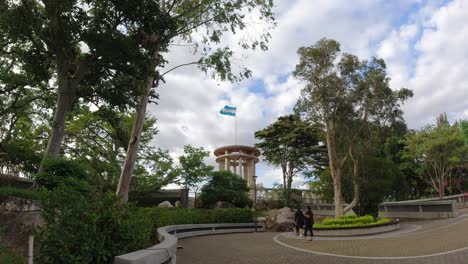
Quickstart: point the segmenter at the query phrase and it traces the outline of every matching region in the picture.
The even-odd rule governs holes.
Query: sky
[[[252,70],[253,77],[236,84],[214,80],[193,66],[178,69],[166,75],[166,82],[157,89],[160,99],[157,105],[149,105],[149,114],[157,119],[159,132],[150,144],[169,150],[175,159],[183,152],[183,146],[187,144],[197,147],[203,147],[212,153],[206,162],[215,166],[213,150],[221,146],[234,144],[234,118],[218,114],[223,105],[237,106],[238,144],[255,145],[254,132],[264,128],[281,116],[291,113],[303,85],[291,75],[298,61],[297,51],[299,47],[313,45],[323,37],[335,39],[341,43],[342,51],[354,54],[364,59],[374,56],[385,59],[392,89],[408,88],[413,90],[414,95],[403,107],[405,120],[410,128],[417,129],[434,122],[437,115],[445,111],[450,120],[468,119],[468,74],[466,70],[468,63],[468,0],[438,1],[408,0],[276,0],[274,9],[277,25],[271,32],[272,37],[267,51],[246,52],[232,47],[237,52],[234,63],[238,63]],[[270,187],[276,182],[281,182],[281,171],[261,160],[257,165],[258,182]],[[192,61],[188,47],[173,47],[168,56],[169,66]],[[232,42],[235,36],[226,35],[223,40],[224,44]],[[300,186],[305,179],[297,178],[294,187]],[[252,33],[257,29],[247,28]]]

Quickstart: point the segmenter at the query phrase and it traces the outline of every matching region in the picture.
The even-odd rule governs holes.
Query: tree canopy
[[[293,179],[308,168],[312,168],[312,163],[319,167],[320,163],[321,153],[325,150],[319,146],[319,142],[316,131],[308,124],[300,119],[298,115],[289,115],[280,117],[272,124],[262,130],[255,132],[255,137],[261,141],[255,145],[262,150],[262,154],[267,162],[282,169],[283,178],[283,182],[282,186],[286,193],[286,203],[289,207],[290,201],[290,195]]]
[[[445,193],[446,188],[449,186],[451,174],[454,168],[462,163],[463,159],[467,152],[467,147],[464,143],[463,131],[458,124],[450,125],[445,114],[443,114],[438,117],[436,125],[428,125],[419,131],[408,135],[405,139],[405,148],[402,156],[410,162],[415,162],[418,166],[417,171],[420,177],[426,181],[439,196],[441,200]]]

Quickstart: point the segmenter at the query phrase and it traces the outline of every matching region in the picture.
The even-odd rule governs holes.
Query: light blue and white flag
[[[236,116],[236,107],[227,106],[227,104],[225,107],[220,110],[220,114],[224,115],[235,116]]]

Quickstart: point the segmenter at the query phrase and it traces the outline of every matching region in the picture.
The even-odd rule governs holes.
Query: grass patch
[[[381,218],[376,221],[372,216],[368,215],[359,217],[355,215],[344,215],[346,216],[341,216],[337,218],[326,218],[320,223],[314,224],[314,228],[320,229],[323,228],[341,228],[362,227],[371,226],[383,224],[392,222],[390,218]]]
[[[9,248],[4,247],[0,247],[0,263],[17,264],[24,264],[26,263],[26,259],[19,255]]]
[[[34,190],[17,188],[12,187],[8,186],[4,186],[0,187],[0,197],[15,197],[34,200],[39,200],[42,198],[42,194],[39,192]]]

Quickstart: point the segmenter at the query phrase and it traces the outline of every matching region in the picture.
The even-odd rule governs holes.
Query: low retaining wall
[[[255,223],[234,223],[232,224],[204,224],[182,225],[178,225],[162,227],[157,229],[158,237],[160,243],[152,247],[129,253],[120,256],[116,256],[114,260],[114,264],[176,264],[176,258],[177,242],[178,238],[183,238],[204,235],[209,235],[231,233],[240,233],[255,232]],[[263,223],[257,223],[257,232],[264,232],[265,230]]]
[[[397,202],[384,202],[378,206],[379,210],[379,217],[384,217],[404,219],[441,219],[457,217],[458,213],[457,201],[453,200],[447,200],[443,201],[409,201]]]
[[[337,229],[314,229],[314,235],[318,236],[329,237],[338,237],[355,236],[359,236],[375,234],[393,231],[400,228],[399,222],[394,222],[390,223],[367,227],[357,227]]]

